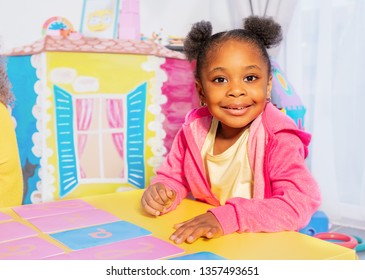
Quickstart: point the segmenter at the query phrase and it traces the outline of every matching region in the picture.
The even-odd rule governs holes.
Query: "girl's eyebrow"
[[[256,69],[261,71],[261,68],[257,65],[247,65],[249,66],[244,66],[243,69],[245,70],[249,70]],[[216,67],[214,68],[207,73],[209,74],[219,71],[224,71],[227,69],[223,67]]]
[[[257,65],[248,65],[250,66],[246,66],[245,69],[249,70],[253,69],[256,69],[261,70],[261,68]]]

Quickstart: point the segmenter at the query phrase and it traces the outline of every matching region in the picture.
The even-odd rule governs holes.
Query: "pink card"
[[[141,237],[131,240],[120,241],[106,245],[98,246],[77,251],[73,251],[67,254],[59,255],[47,258],[48,259],[71,260],[69,259],[80,260],[151,260],[162,259],[184,253],[184,250],[170,243],[152,236],[144,236],[146,237]]]
[[[15,221],[12,221],[8,222],[0,223],[0,242],[3,242],[11,240],[15,240],[21,238],[38,235],[38,232],[31,228],[19,222]]]
[[[8,242],[0,244],[0,260],[34,260],[41,259],[46,257],[64,253],[62,249],[51,243],[50,243],[43,239],[38,237],[30,237],[22,239]]]
[[[31,223],[43,232],[47,233],[51,233],[56,232],[89,226],[108,223],[117,221],[121,220],[119,218],[105,211],[98,209],[91,209],[87,210],[56,215],[33,218],[28,220]]]
[[[22,217],[26,219],[38,217],[56,215],[58,214],[69,213],[89,209],[96,209],[92,205],[82,200],[75,199],[73,200],[69,200],[50,202],[43,203],[37,204],[30,204],[19,206],[11,208]]]
[[[13,220],[12,219],[12,217],[2,212],[0,212],[0,222],[3,221]]]

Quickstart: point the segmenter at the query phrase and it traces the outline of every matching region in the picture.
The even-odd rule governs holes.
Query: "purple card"
[[[26,237],[38,235],[37,231],[19,222],[15,221],[12,221],[8,222],[0,223],[0,242],[11,241],[9,240],[14,240]]]
[[[12,217],[2,212],[0,212],[0,223],[2,221],[6,221],[14,219]]]
[[[0,244],[0,260],[35,260],[45,258],[45,257],[63,253],[64,252],[62,249],[51,243],[50,243],[43,239],[38,237],[31,237],[22,239],[8,242]]]
[[[62,231],[89,226],[108,223],[117,221],[121,220],[119,218],[105,211],[98,209],[91,209],[87,210],[56,215],[50,216],[39,217],[30,219],[28,221],[37,227],[41,231],[46,233],[50,233]]]
[[[68,200],[51,202],[42,203],[38,204],[30,204],[19,206],[11,208],[23,218],[26,219],[45,216],[50,216],[59,214],[75,212],[90,209],[95,209],[95,207],[84,201],[77,199],[72,200]]]
[[[133,239],[134,240],[125,240],[106,245],[71,252],[71,253],[59,255],[47,258],[48,259],[68,260],[72,259],[77,260],[155,260],[169,257],[184,253],[184,250],[170,243],[151,236],[146,236]]]

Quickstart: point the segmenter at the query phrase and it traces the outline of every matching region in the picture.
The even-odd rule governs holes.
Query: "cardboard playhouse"
[[[200,105],[196,92],[192,64],[186,60],[182,52],[172,51],[154,40],[140,40],[138,6],[140,1],[132,0],[116,1],[85,0],[82,19],[82,34],[74,31],[70,22],[61,17],[51,17],[44,25],[43,38],[31,44],[14,49],[6,55],[7,71],[16,100],[12,113],[15,123],[24,180],[24,193],[23,204],[44,202],[142,188],[148,185],[170,148],[174,137],[181,125],[187,112]],[[298,126],[303,128],[305,109],[295,92],[278,65],[273,62],[273,83],[272,102],[280,109],[294,119]],[[101,18],[107,22],[99,26]]]
[[[165,156],[187,112],[198,105],[198,97],[195,91],[193,72],[190,64],[181,53],[172,51],[152,42],[83,37],[75,40],[61,36],[46,36],[34,44],[13,50],[7,57],[7,71],[16,100],[12,113],[16,123],[16,131],[23,169],[25,194],[24,203],[34,203],[125,190],[132,188],[144,188],[148,183]]]

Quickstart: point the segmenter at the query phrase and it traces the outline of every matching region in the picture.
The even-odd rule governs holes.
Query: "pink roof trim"
[[[30,55],[46,51],[53,52],[81,52],[104,53],[134,54],[153,55],[163,57],[182,59],[186,59],[185,55],[180,52],[173,51],[163,46],[153,42],[145,41],[122,40],[118,39],[110,39],[90,37],[82,37],[74,39],[72,37],[60,36],[50,36],[48,35],[43,38],[29,45],[12,49],[13,50],[5,55],[15,56]]]

